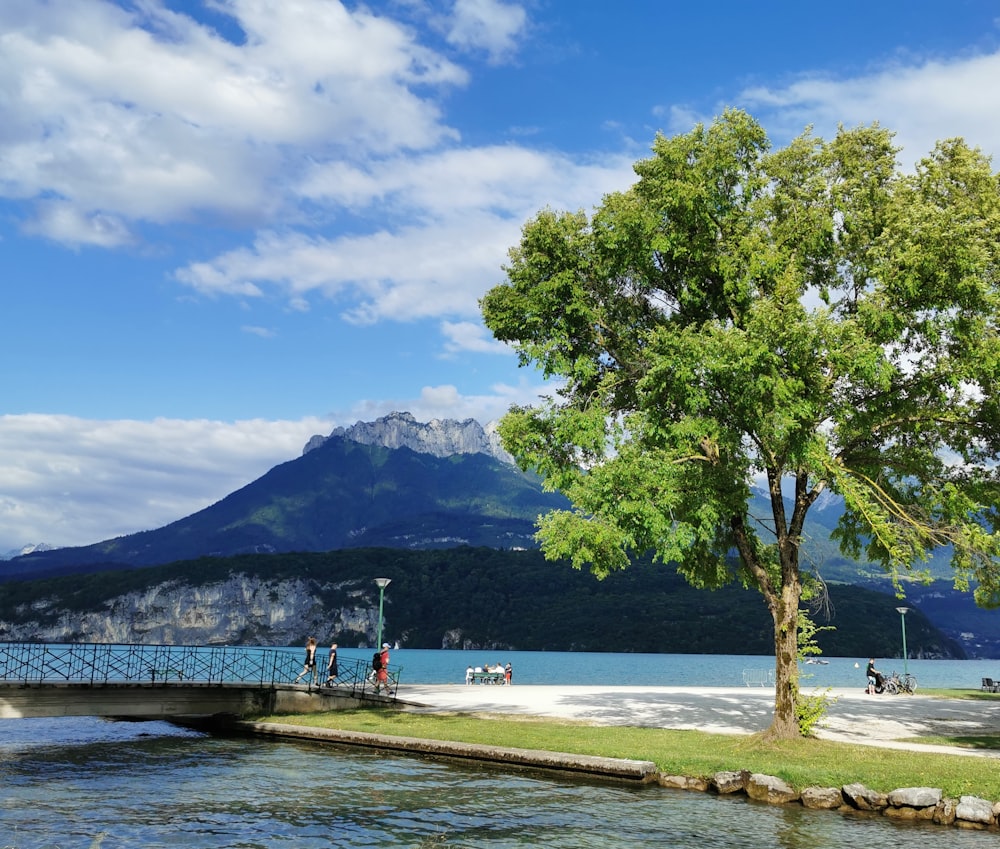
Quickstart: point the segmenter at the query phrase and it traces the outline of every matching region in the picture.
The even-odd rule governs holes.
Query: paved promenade
[[[742,734],[764,731],[770,724],[773,712],[774,688],[724,687],[580,686],[519,685],[445,685],[400,685],[397,696],[417,711],[512,714],[557,717],[604,725],[628,725]],[[1000,735],[1000,701],[949,699],[918,695],[868,696],[859,688],[830,690],[832,702],[816,736],[827,739],[888,748],[933,751],[1000,758],[1000,751],[985,752],[899,741],[922,736],[957,736]]]

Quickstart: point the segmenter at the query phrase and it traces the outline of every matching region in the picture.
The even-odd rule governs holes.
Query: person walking
[[[295,679],[294,683],[298,683],[303,676],[307,676],[307,680],[311,677],[313,685],[317,683],[316,655],[317,645],[317,641],[315,637],[309,637],[306,644],[304,665],[303,669]]]
[[[327,669],[327,677],[325,682],[325,686],[332,686],[336,679],[339,675],[339,671],[337,657],[337,643],[332,643],[330,650]]]
[[[504,668],[504,683],[507,685],[511,685],[512,681],[512,664],[509,662],[507,662]]]
[[[377,656],[378,660],[378,665],[375,671],[375,688],[376,692],[388,687],[388,666],[390,657],[389,650],[390,647],[388,643],[383,643],[380,651]]]

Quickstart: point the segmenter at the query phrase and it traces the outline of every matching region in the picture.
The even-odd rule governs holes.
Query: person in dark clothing
[[[337,657],[337,644],[333,643],[331,646],[328,660],[326,686],[332,686],[335,680],[339,675],[339,671]]]
[[[882,675],[875,667],[874,658],[870,658],[866,670],[867,681],[868,683],[866,693],[870,695],[876,694],[876,690]]]
[[[316,657],[317,640],[313,637],[309,637],[306,645],[304,666],[303,669],[295,679],[294,683],[298,683],[302,676],[311,677],[313,685],[317,683]]]

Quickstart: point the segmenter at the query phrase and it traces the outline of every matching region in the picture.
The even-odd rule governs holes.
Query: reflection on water
[[[112,723],[94,719],[10,720],[0,725],[0,846],[20,849],[156,847],[441,847],[503,847],[542,846],[569,849],[589,847],[784,847],[798,849],[852,845],[910,846],[916,837],[923,847],[995,847],[996,835],[932,826],[903,826],[881,819],[859,819],[792,806],[770,807],[738,798],[572,779],[552,774],[511,770],[310,744],[206,737],[161,723]]]

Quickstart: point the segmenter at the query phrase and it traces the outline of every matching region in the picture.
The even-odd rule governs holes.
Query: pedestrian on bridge
[[[328,675],[324,686],[332,686],[335,680],[339,675],[339,671],[337,657],[337,643],[332,643],[330,650],[327,669]]]
[[[305,660],[303,669],[293,682],[297,684],[303,676],[307,676],[307,681],[311,676],[311,681],[314,686],[317,682],[316,655],[317,645],[317,641],[315,637],[309,637],[306,644],[305,655]]]
[[[390,659],[390,655],[389,651],[390,647],[388,643],[383,643],[381,649],[375,656],[373,664],[375,677],[375,691],[379,692],[383,689],[388,687],[388,667]]]

